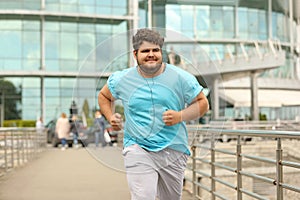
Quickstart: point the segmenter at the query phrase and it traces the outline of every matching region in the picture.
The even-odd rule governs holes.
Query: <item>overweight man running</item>
[[[188,143],[188,134],[186,128],[185,121],[196,119],[202,116],[208,111],[209,107],[208,101],[203,92],[203,88],[198,82],[194,76],[183,70],[175,66],[162,62],[162,50],[164,39],[158,32],[148,29],[139,29],[132,39],[133,43],[133,55],[138,65],[112,74],[98,95],[98,102],[101,110],[115,131],[124,128],[123,151],[124,161],[132,200],[154,200],[157,198],[161,200],[177,200],[181,199],[183,184],[184,173],[188,157],[190,154]],[[119,113],[114,113],[114,101],[119,99],[123,102],[125,118],[123,127],[122,128],[123,120]]]

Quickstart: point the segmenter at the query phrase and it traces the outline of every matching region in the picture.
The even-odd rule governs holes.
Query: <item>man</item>
[[[94,125],[95,131],[95,144],[96,148],[99,147],[99,139],[103,147],[105,147],[107,145],[105,140],[104,138],[105,124],[105,120],[100,111],[98,109],[95,113]]]
[[[79,148],[78,141],[79,132],[80,128],[81,128],[79,123],[80,123],[76,114],[73,114],[71,119],[70,126],[70,131],[73,135],[73,148],[74,146],[77,150]]]
[[[165,39],[158,33],[149,29],[140,29],[133,37],[133,54],[138,66],[116,72],[110,76],[106,84],[101,90],[98,96],[98,102],[102,112],[116,131],[122,129],[122,119],[120,113],[115,113],[113,108],[115,99],[121,99],[124,107],[125,121],[124,131],[123,150],[124,161],[132,200],[153,200],[157,197],[162,200],[178,200],[181,198],[185,168],[187,159],[190,154],[188,144],[188,137],[184,121],[195,119],[201,117],[207,112],[209,107],[207,99],[202,91],[203,87],[199,85],[195,77],[183,70],[172,65],[168,64],[162,62],[162,47]]]

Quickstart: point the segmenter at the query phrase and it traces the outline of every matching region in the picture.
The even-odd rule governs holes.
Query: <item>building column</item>
[[[148,0],[147,11],[147,24],[148,28],[152,28],[152,24],[153,26],[152,21],[152,0]]]
[[[45,105],[45,92],[44,81],[44,77],[41,77],[40,82],[41,80],[41,116],[44,122],[45,122],[46,117],[45,114],[46,113],[45,108],[46,110]]]
[[[129,29],[132,30],[130,29],[137,30],[138,28],[139,18],[138,11],[139,9],[138,0],[130,0],[129,3],[129,5],[128,10],[129,14],[133,16],[133,20],[130,20],[129,23]]]
[[[295,65],[295,75],[296,79],[300,80],[300,56],[299,58],[300,52],[300,39],[298,36],[296,43],[296,52],[298,53],[296,58],[295,61],[296,62]],[[296,29],[297,35],[299,35],[300,37],[300,18],[297,23]]]
[[[127,34],[128,39],[127,42],[128,48],[128,52],[130,52],[133,50],[131,49],[132,43],[132,37],[136,32],[139,27],[139,13],[138,15],[139,8],[139,4],[138,0],[129,0],[128,12],[133,18],[132,20],[128,21],[128,30]],[[128,53],[128,66],[132,66],[135,65],[135,61],[131,53]]]
[[[166,28],[166,11],[165,9],[166,5],[165,1],[154,1],[152,4],[152,27],[165,28]]]
[[[44,26],[45,20],[44,16],[40,16],[40,55],[40,69],[41,71],[45,71],[46,66],[45,65],[45,41]],[[46,114],[45,107],[45,100],[44,81],[44,77],[45,76],[41,75],[40,80],[40,101],[41,105],[39,116],[37,116],[37,118],[42,117],[42,118],[45,123],[45,112]],[[41,3],[41,10],[45,10],[45,0],[42,0]]]
[[[0,111],[0,116],[1,114],[0,119],[0,127],[3,127],[3,125],[5,118],[5,94],[4,89],[3,89],[0,94],[1,94],[1,98]]]
[[[267,22],[268,26],[268,39],[272,39],[273,38],[272,35],[272,30],[273,32],[272,27],[272,0],[268,0],[268,18]]]
[[[212,96],[212,102],[213,106],[212,104],[213,110],[212,108],[213,112],[213,118],[214,120],[219,119],[219,79],[217,78],[216,77],[213,81],[213,90],[211,94]]]
[[[252,120],[257,121],[259,120],[259,114],[258,97],[258,82],[257,84],[258,73],[256,72],[251,72],[250,77],[250,81],[251,81],[250,85],[251,95],[251,116]]]

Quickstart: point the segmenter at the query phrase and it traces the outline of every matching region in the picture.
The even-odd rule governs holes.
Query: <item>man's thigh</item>
[[[132,145],[134,146],[127,147],[123,150],[124,162],[127,175],[127,179],[131,194],[131,200],[155,200],[156,195],[157,191],[157,187],[158,175],[156,171],[153,167],[153,163],[145,150],[136,145]]]
[[[159,177],[158,182],[158,196],[160,200],[180,200],[181,198],[183,186],[184,173],[188,156],[185,154],[171,150],[170,151],[170,156],[174,158],[175,156],[176,158],[177,159],[172,159],[172,162],[169,162],[168,165],[158,170]]]

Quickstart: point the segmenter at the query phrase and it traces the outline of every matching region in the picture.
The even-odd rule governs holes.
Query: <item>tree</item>
[[[21,111],[17,109],[17,104],[21,102],[21,90],[18,92],[16,87],[9,81],[2,79],[0,79],[0,97],[1,95],[0,101],[2,105],[4,103],[4,119],[7,120],[17,119],[21,119],[20,115],[21,113]],[[3,101],[4,99],[4,102],[1,102]]]
[[[116,105],[115,107],[115,111],[116,113],[120,113],[123,119],[124,120],[125,120],[124,111],[124,107],[121,105]]]
[[[90,113],[89,106],[87,99],[85,99],[83,105],[82,110],[86,117],[89,118],[90,116],[88,115],[90,115],[89,111]]]

